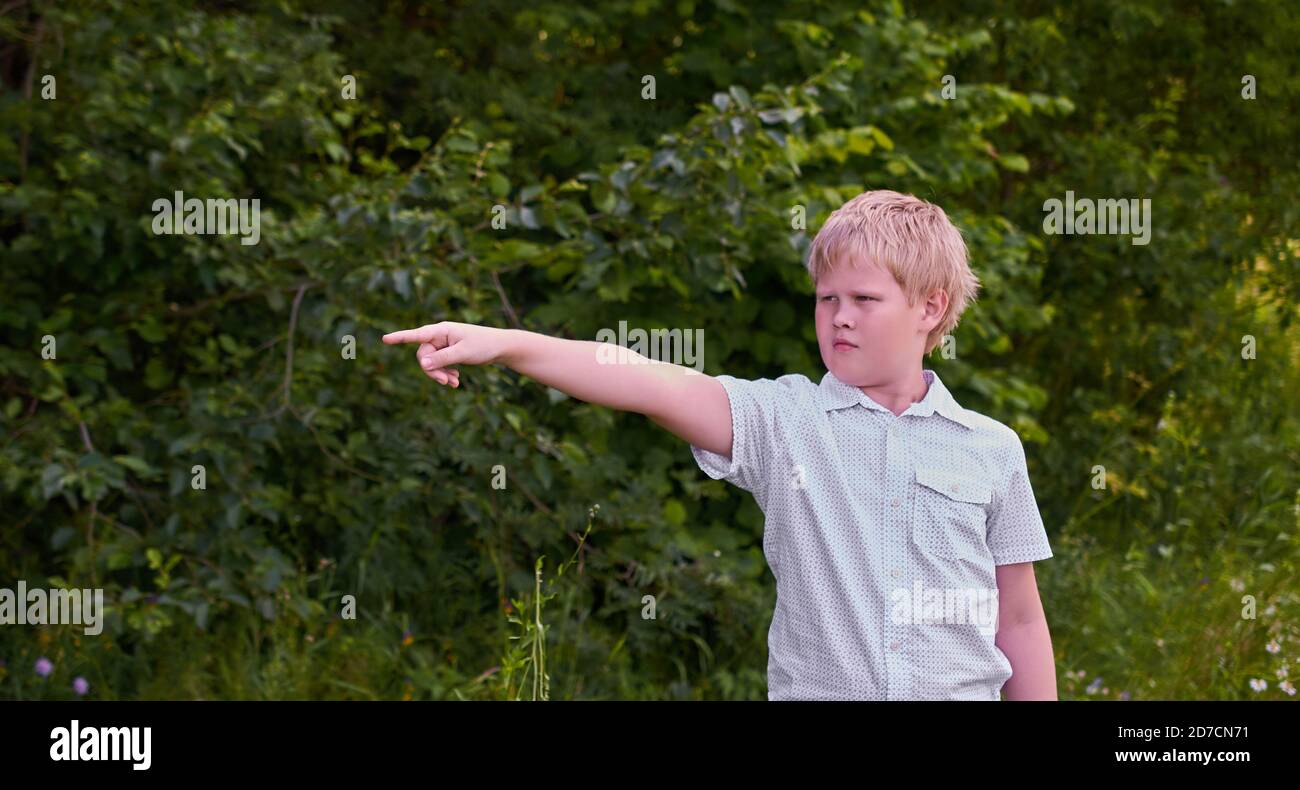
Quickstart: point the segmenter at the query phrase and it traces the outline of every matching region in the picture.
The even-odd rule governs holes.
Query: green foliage
[[[957,331],[958,358],[931,360],[962,403],[1014,426],[1026,441],[1032,476],[1057,557],[1038,566],[1061,672],[1085,668],[1135,696],[1241,697],[1271,665],[1262,645],[1279,637],[1293,658],[1297,567],[1296,283],[1296,86],[1285,68],[1298,23],[1280,7],[1242,2],[1184,14],[1161,3],[1107,2],[1065,12],[1026,3],[929,6],[618,1],[591,10],[560,3],[228,3],[214,8],[127,0],[67,8],[36,2],[0,17],[7,89],[0,100],[0,285],[0,471],[7,522],[0,536],[0,580],[104,587],[111,611],[101,638],[64,628],[0,630],[0,694],[18,698],[57,696],[80,673],[100,698],[763,698],[773,589],[762,555],[762,516],[750,498],[700,474],[682,443],[641,418],[579,403],[497,367],[467,371],[457,392],[434,387],[380,334],[449,318],[586,339],[617,324],[704,329],[709,373],[820,376],[803,255],[825,216],[864,188],[889,187],[937,201],[963,229],[985,289]],[[1081,196],[1152,197],[1153,241],[1042,234],[1042,202],[1070,190]],[[261,240],[151,233],[153,200],[184,195],[261,200]],[[567,556],[577,545],[578,572],[542,590],[540,556]],[[1241,619],[1232,578],[1261,600],[1261,623]],[[575,530],[595,502],[605,518],[590,537]],[[1240,98],[1242,73],[1258,77],[1259,99]],[[29,668],[44,654],[56,668],[43,682]],[[57,76],[57,99],[40,99],[43,74]],[[341,619],[342,595],[357,596],[357,620]],[[659,600],[657,620],[640,619],[644,594]],[[1243,335],[1258,339],[1256,359],[1241,358]],[[490,486],[496,464],[509,472],[505,491]],[[1216,650],[1194,654],[1201,625]],[[344,76],[356,77],[356,100],[342,97]],[[956,99],[940,94],[947,74],[956,75]]]

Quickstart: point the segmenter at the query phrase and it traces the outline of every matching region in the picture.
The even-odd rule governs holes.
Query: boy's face
[[[942,290],[910,307],[900,285],[888,271],[876,265],[839,265],[823,275],[816,285],[815,323],[820,351],[826,368],[842,382],[855,386],[881,386],[894,383],[910,373],[909,369],[923,356],[928,333],[937,325],[947,307],[947,296]],[[853,345],[836,345],[840,338]]]

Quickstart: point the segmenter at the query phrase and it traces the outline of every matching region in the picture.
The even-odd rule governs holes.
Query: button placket
[[[887,567],[891,568],[889,587],[900,585],[903,570],[900,566],[907,561],[911,532],[911,508],[906,507],[911,480],[908,450],[901,417],[890,414],[886,435],[886,486],[888,534],[894,537],[887,558]],[[907,631],[906,625],[893,622],[892,617],[886,617],[883,643],[887,672],[887,698],[892,699],[906,699],[910,693],[910,679],[905,658],[904,642]]]

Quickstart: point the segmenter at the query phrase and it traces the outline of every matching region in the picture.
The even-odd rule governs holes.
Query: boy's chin
[[[855,386],[861,386],[869,378],[867,365],[861,360],[853,360],[845,359],[843,355],[838,352],[832,352],[831,357],[822,359],[827,369],[841,382]]]
[[[824,363],[829,371],[841,382],[856,387],[867,387],[880,386],[892,379],[881,364],[865,357],[859,357],[855,354],[853,359],[845,359],[843,354],[835,354],[829,359],[824,358]]]

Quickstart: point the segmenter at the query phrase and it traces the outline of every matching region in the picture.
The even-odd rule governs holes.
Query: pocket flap
[[[991,500],[991,484],[983,479],[954,473],[938,468],[917,467],[915,481],[953,500],[978,504],[988,504]]]

